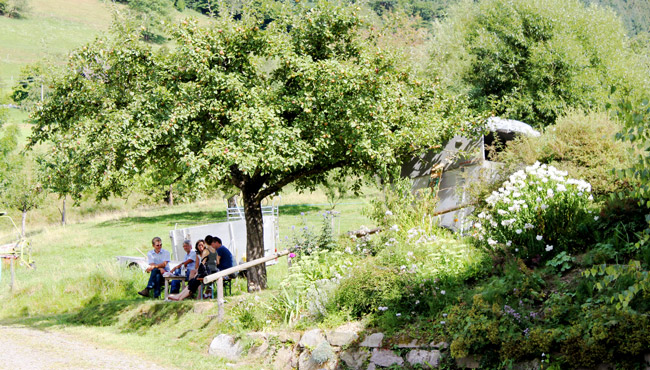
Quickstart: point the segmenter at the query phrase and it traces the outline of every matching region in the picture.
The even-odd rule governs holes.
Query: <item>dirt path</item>
[[[129,369],[168,370],[170,369],[141,360],[134,356],[112,349],[100,348],[92,342],[85,342],[80,339],[64,333],[46,331],[17,326],[0,326],[0,369],[94,369]]]

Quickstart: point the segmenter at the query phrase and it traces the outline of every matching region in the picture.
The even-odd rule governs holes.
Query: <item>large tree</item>
[[[586,6],[578,0],[489,0],[471,1],[467,0],[451,8],[449,17],[440,24],[435,36],[432,69],[443,82],[468,94],[477,109],[494,110],[501,115],[526,121],[538,127],[550,124],[569,107],[584,109],[597,109],[619,97],[637,93],[647,86],[646,72],[641,71],[638,59],[629,47],[624,27],[614,11],[594,6]],[[610,96],[611,86],[617,87],[616,95]]]
[[[296,10],[262,27],[263,18],[246,11],[240,21],[222,14],[211,27],[202,27],[191,21],[184,21],[174,32],[173,47],[158,49],[142,43],[132,33],[124,32],[118,38],[97,40],[72,54],[66,74],[53,82],[52,94],[36,112],[31,145],[52,140],[57,142],[52,151],[72,151],[75,165],[66,167],[71,180],[98,188],[100,196],[122,193],[139,173],[154,171],[179,178],[200,188],[218,187],[241,190],[247,226],[247,257],[249,261],[263,256],[263,225],[260,202],[290,183],[308,187],[318,184],[330,170],[338,168],[345,174],[377,173],[399,163],[402,156],[416,149],[437,144],[454,130],[445,121],[447,105],[434,88],[412,78],[408,71],[400,67],[400,59],[376,47],[373,33],[359,31],[363,21],[351,10],[328,4],[322,4],[309,10]],[[249,290],[266,287],[265,264],[248,270]]]

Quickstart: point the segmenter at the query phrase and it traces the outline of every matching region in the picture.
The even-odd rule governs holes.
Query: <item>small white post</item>
[[[224,313],[224,305],[225,301],[224,300],[223,281],[223,277],[219,277],[217,280],[217,291],[218,313],[218,320],[219,322],[223,321]]]
[[[10,258],[11,277],[11,291],[15,290],[14,289],[15,275],[15,262],[14,264],[15,257],[14,259],[12,255],[12,258]]]

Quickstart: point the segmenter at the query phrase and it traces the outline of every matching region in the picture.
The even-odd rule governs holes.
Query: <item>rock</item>
[[[470,368],[474,369],[479,367],[479,365],[480,357],[476,358],[472,356],[467,356],[469,357],[465,357],[456,359],[456,363],[459,368]]]
[[[355,341],[359,338],[358,334],[362,329],[361,325],[357,321],[352,323],[347,323],[331,331],[327,331],[326,334],[327,339],[331,345],[336,346],[345,346],[350,344]]]
[[[360,345],[360,346],[373,348],[377,348],[381,347],[381,344],[384,337],[384,333],[373,333],[365,338],[363,342]]]
[[[369,356],[369,352],[362,350],[345,350],[340,355],[340,359],[346,364],[348,368],[355,370],[361,369],[363,365]]]
[[[409,342],[402,342],[397,344],[397,347],[400,348],[420,348],[420,345],[419,345],[417,340],[413,339],[415,340],[413,340]]]
[[[431,342],[429,346],[433,348],[442,349],[440,348],[445,349],[449,347],[449,343],[442,341],[438,343],[437,344],[434,340],[433,342]]]
[[[298,369],[303,370],[332,370],[336,368],[337,362],[332,360],[328,361],[324,363],[320,364],[314,361],[313,360],[311,355],[308,350],[304,350],[300,355],[298,361]]]
[[[374,363],[370,363],[367,368],[367,370],[376,370],[376,365]]]
[[[274,365],[274,369],[285,370],[292,370],[298,366],[298,362],[295,356],[293,351],[289,348],[285,347],[281,347],[277,352],[275,356]]]
[[[249,338],[252,340],[253,344],[249,350],[248,355],[252,357],[257,358],[265,356],[265,355],[268,350],[270,346],[265,333],[253,332],[248,334]]]
[[[304,348],[305,347],[312,349],[316,347],[321,343],[326,341],[326,339],[323,335],[322,331],[319,329],[313,329],[305,332],[299,342],[299,345]]]
[[[281,331],[279,332],[269,332],[267,333],[267,337],[269,338],[273,336],[277,337],[279,342],[284,343],[290,342],[290,343],[294,344],[299,342],[302,335],[298,332],[286,331]]]
[[[402,358],[390,350],[386,350],[374,349],[371,356],[370,361],[372,363],[379,366],[386,367],[396,364],[401,366],[405,362]]]
[[[232,361],[237,361],[241,355],[242,349],[239,343],[235,343],[234,339],[230,336],[225,334],[221,334],[214,338],[210,345],[209,354],[215,356],[223,358]]]
[[[538,358],[533,360],[515,364],[513,366],[513,370],[538,370],[541,368],[541,364]]]
[[[406,357],[406,361],[413,365],[420,365],[424,368],[437,368],[439,364],[441,353],[437,350],[428,351],[424,350],[413,350],[408,353]]]
[[[193,312],[198,314],[202,314],[209,311],[214,307],[214,303],[212,302],[196,302],[198,303],[194,303],[193,310]]]

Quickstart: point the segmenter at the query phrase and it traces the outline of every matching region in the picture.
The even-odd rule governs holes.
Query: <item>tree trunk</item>
[[[26,219],[27,211],[28,210],[24,209],[22,211],[21,231],[21,237],[24,238],[25,236],[25,231]]]
[[[61,223],[63,227],[64,226],[66,225],[66,200],[67,196],[65,194],[62,201]]]
[[[227,200],[228,204],[228,208],[236,208],[237,206],[237,195],[233,195],[233,196],[228,198]]]
[[[173,185],[173,184],[171,184],[169,185],[168,196],[168,204],[169,206],[173,206],[174,204]]]
[[[247,261],[252,261],[264,256],[264,237],[263,220],[260,202],[255,201],[255,194],[247,194],[244,190],[243,197],[247,234]],[[248,292],[258,291],[266,288],[266,263],[261,264],[247,269],[248,287]]]

